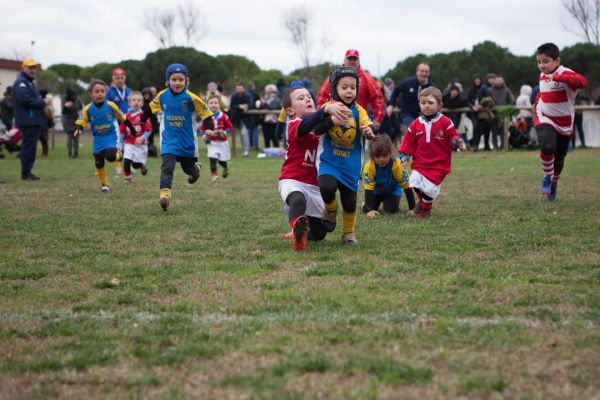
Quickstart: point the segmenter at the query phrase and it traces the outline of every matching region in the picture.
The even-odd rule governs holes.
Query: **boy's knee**
[[[541,152],[545,154],[554,154],[556,150],[556,145],[552,143],[543,143],[541,146]]]
[[[112,162],[116,161],[117,155],[117,149],[115,148],[109,148],[111,149],[106,149],[105,153],[105,157],[107,161]]]

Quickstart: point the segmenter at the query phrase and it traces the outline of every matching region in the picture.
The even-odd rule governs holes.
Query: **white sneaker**
[[[212,176],[212,182],[216,182],[219,178],[217,175],[213,175],[215,176]]]
[[[121,176],[122,172],[120,168],[116,168],[115,171],[115,175],[119,176],[120,174]]]
[[[245,150],[243,153],[243,155],[244,157],[248,157],[249,155],[249,151]]]
[[[110,191],[110,187],[109,187],[105,185],[101,186],[101,189],[100,189],[102,193],[109,193]]]

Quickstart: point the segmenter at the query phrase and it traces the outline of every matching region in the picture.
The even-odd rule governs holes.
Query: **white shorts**
[[[439,196],[441,185],[436,185],[430,181],[416,170],[412,170],[409,180],[410,186],[418,189],[425,194],[435,200]]]
[[[148,146],[145,144],[141,144],[141,145],[125,143],[124,148],[124,154],[122,158],[131,160],[132,162],[146,164],[147,162],[148,150]]]
[[[227,141],[211,141],[207,146],[207,154],[208,158],[213,158],[219,161],[229,161],[231,158],[229,145]]]
[[[301,192],[305,197],[307,205],[305,215],[320,218],[323,216],[325,210],[324,203],[321,196],[320,191],[318,186],[308,184],[292,179],[284,179],[279,181],[279,193],[284,203],[283,208],[284,215],[289,215],[290,208],[286,201],[287,197],[293,192]]]

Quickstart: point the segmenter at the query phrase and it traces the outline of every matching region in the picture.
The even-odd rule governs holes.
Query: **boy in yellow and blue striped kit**
[[[188,181],[191,185],[198,180],[202,164],[198,163],[198,147],[197,138],[193,126],[193,113],[197,112],[204,121],[204,125],[208,131],[214,130],[213,113],[208,110],[202,100],[187,88],[189,81],[188,69],[182,64],[170,64],[166,70],[166,82],[167,88],[158,93],[156,97],[150,102],[150,109],[153,114],[162,110],[164,115],[161,130],[161,155],[162,159],[160,183],[160,192],[159,203],[166,212],[170,204],[173,175],[176,163],[179,162],[183,171],[188,175]]]
[[[115,121],[116,119],[124,122],[131,132],[135,132],[135,128],[133,125],[119,109],[115,103],[105,100],[107,88],[106,83],[99,79],[95,79],[90,82],[89,91],[92,101],[83,108],[80,118],[75,123],[77,127],[73,135],[79,136],[89,122],[93,139],[93,152],[97,174],[101,184],[101,191],[105,193],[110,191],[109,181],[104,167],[105,160],[111,162],[120,161],[121,155],[117,148],[117,144],[118,138]]]

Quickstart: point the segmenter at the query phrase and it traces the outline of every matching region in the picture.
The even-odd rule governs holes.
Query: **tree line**
[[[138,89],[148,86],[164,87],[165,79],[164,74],[166,66],[174,62],[184,63],[189,68],[191,79],[190,86],[192,91],[197,92],[204,90],[210,81],[221,82],[229,93],[237,82],[253,82],[259,92],[269,83],[274,83],[281,77],[289,84],[293,80],[299,80],[311,76],[312,84],[315,89],[319,87],[333,66],[328,63],[312,66],[309,71],[304,67],[287,74],[275,69],[263,70],[253,61],[244,56],[234,55],[223,55],[213,56],[190,47],[170,47],[149,53],[143,60],[125,60],[115,63],[100,63],[86,68],[71,64],[54,64],[40,74],[40,86],[56,93],[63,93],[66,87],[78,88],[83,92],[81,84],[97,78],[110,82],[113,69],[118,66],[125,69],[127,73],[127,84],[131,87]],[[458,78],[466,90],[470,84],[472,76],[477,73],[484,75],[490,72],[502,74],[511,90],[517,95],[521,84],[536,85],[539,76],[534,55],[526,56],[518,56],[491,41],[485,41],[473,46],[471,50],[464,50],[430,55],[416,54],[400,62],[380,78],[390,77],[397,82],[415,73],[416,67],[420,62],[426,62],[430,65],[432,79],[442,88],[453,78]],[[588,43],[580,43],[562,49],[561,56],[564,65],[584,75],[588,80],[590,86],[583,92],[594,99],[600,90],[600,46]],[[369,69],[369,60],[360,60],[364,69]]]

